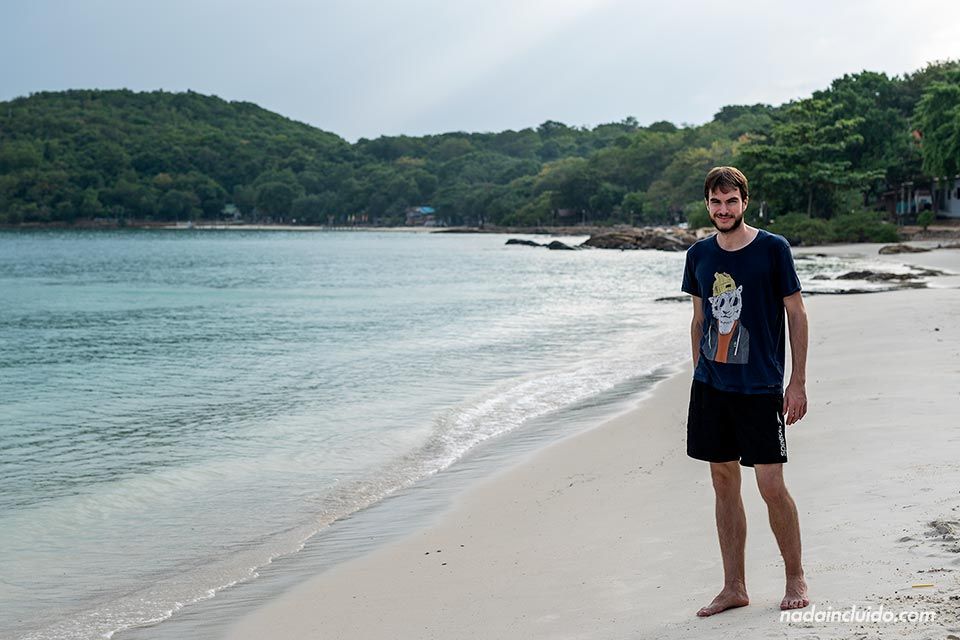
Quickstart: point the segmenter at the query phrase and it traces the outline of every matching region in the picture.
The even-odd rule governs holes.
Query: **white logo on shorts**
[[[777,415],[778,427],[778,433],[780,444],[780,455],[786,458],[787,454],[784,433],[784,425],[782,416],[778,411]]]

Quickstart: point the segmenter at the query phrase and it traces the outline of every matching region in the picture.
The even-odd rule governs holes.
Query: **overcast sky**
[[[695,124],[706,122],[723,105],[761,102],[779,104],[827,86],[835,77],[868,69],[899,76],[937,59],[960,58],[960,1],[951,0],[835,0],[718,2],[705,0],[334,0],[163,0],[1,0],[0,15],[0,101],[37,91],[73,88],[185,89],[253,103],[351,139],[383,135],[519,129],[550,120],[589,126],[633,116],[643,125],[659,120]]]

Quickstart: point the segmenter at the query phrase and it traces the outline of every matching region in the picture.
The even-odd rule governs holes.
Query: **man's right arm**
[[[704,316],[701,297],[696,296],[692,296],[694,308],[691,326],[691,341],[693,366],[695,370],[699,362],[700,351],[700,345],[703,334],[703,326]]]

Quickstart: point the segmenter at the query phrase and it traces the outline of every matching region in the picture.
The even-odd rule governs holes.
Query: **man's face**
[[[730,191],[711,190],[706,204],[711,221],[717,230],[722,233],[728,233],[736,230],[742,225],[744,212],[747,206],[747,201],[742,200],[738,188]]]

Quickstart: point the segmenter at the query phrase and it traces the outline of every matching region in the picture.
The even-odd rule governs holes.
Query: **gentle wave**
[[[682,354],[686,310],[652,300],[675,289],[682,256],[650,253],[517,251],[496,237],[287,234],[179,235],[64,233],[0,235],[0,277],[8,303],[0,309],[0,389],[5,419],[0,425],[0,543],[9,559],[0,578],[0,634],[33,638],[94,638],[159,621],[226,588],[251,579],[277,557],[293,553],[330,524],[437,473],[489,441],[496,448],[538,421],[564,421],[583,408],[621,398],[646,374]]]
[[[314,500],[315,520],[250,542],[248,547],[199,565],[177,567],[176,573],[153,576],[149,585],[118,594],[73,613],[70,618],[22,636],[24,640],[84,640],[111,636],[125,629],[155,624],[168,619],[185,607],[214,597],[218,592],[254,578],[275,559],[300,551],[310,539],[338,520],[378,502],[397,491],[446,468],[484,441],[515,431],[528,422],[586,402],[627,381],[644,377],[676,359],[680,344],[673,329],[648,333],[632,350],[619,349],[563,369],[516,378],[485,391],[460,406],[441,411],[434,420],[428,440],[413,451],[398,457],[364,479],[336,485]],[[146,509],[166,496],[183,493],[195,486],[223,481],[234,474],[228,465],[207,465],[201,468],[172,470],[135,479],[137,485],[111,495],[85,496],[75,501],[64,515],[80,528],[107,516],[106,511],[126,512]],[[23,527],[20,532],[30,535],[29,528]]]

